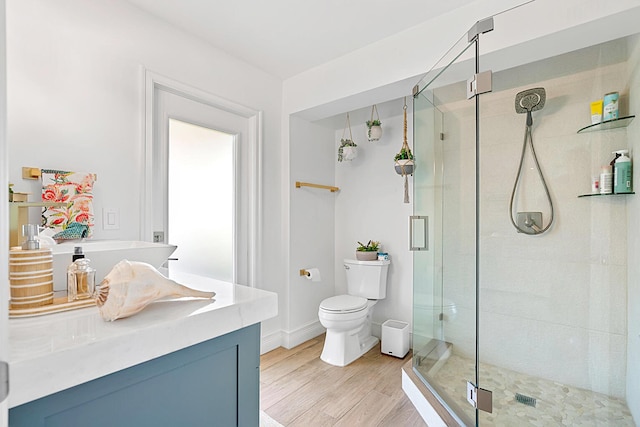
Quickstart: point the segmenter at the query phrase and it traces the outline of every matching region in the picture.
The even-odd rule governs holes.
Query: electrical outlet
[[[164,243],[164,232],[162,231],[154,231],[153,234],[153,242],[158,243]]]

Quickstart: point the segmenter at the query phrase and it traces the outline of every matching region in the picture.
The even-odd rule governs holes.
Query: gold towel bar
[[[341,190],[337,187],[310,183],[303,182],[299,182],[297,181],[295,185],[297,189],[298,188],[305,187],[303,186],[315,188],[324,189],[328,190],[332,192],[335,192]]]

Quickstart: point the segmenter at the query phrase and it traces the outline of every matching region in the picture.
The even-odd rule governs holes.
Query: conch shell
[[[123,260],[116,264],[100,284],[96,292],[96,302],[103,320],[111,321],[133,315],[139,312],[152,302],[165,297],[188,297],[211,298],[216,294],[212,292],[203,292],[191,289],[165,277],[152,266],[146,263]]]

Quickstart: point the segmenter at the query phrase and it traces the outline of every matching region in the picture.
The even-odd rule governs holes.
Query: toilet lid
[[[368,300],[366,298],[349,295],[340,295],[328,298],[322,301],[320,308],[325,311],[330,312],[350,313],[359,311],[367,307]]]

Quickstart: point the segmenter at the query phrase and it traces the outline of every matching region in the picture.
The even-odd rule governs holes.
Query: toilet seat
[[[368,304],[368,300],[363,297],[348,295],[340,295],[328,298],[322,301],[320,305],[320,310],[324,312],[334,314],[343,313],[343,314],[360,312],[367,309]]]

